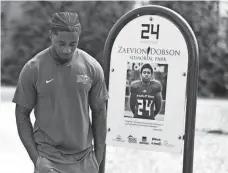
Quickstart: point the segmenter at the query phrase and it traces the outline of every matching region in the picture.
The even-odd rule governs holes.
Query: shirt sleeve
[[[91,108],[97,108],[98,105],[102,102],[108,99],[109,98],[105,82],[103,70],[99,63],[96,69],[96,70],[94,78],[93,84],[89,92],[89,103]]]
[[[132,85],[131,83],[130,88],[130,92],[131,94],[136,93],[136,89],[133,83]]]
[[[35,79],[35,69],[36,68],[32,67],[31,63],[26,63],[26,64],[23,68],[19,76],[19,77],[16,89],[12,102],[13,102],[19,105],[27,108],[32,109],[35,107],[36,100],[36,96]]]

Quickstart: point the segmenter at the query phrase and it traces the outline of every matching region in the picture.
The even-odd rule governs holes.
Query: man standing
[[[144,64],[141,68],[141,80],[135,81],[131,84],[130,91],[131,92],[130,97],[130,107],[135,119],[136,118],[149,119],[150,119],[154,120],[156,115],[160,112],[162,104],[162,97],[161,93],[162,89],[160,82],[152,80],[151,80],[153,73],[153,69],[150,64]]]
[[[106,135],[106,102],[108,95],[106,87],[102,68],[96,60],[88,54],[77,47],[81,31],[81,27],[77,13],[61,12],[52,14],[52,20],[50,32],[50,37],[52,45],[38,54],[26,63],[20,74],[15,94],[13,100],[16,104],[16,119],[19,136],[29,155],[35,166],[35,173],[57,172],[64,173],[97,173],[103,157]],[[33,108],[36,120],[33,129],[30,119],[30,114]],[[89,111],[89,106],[92,111],[92,123],[90,122]],[[92,140],[94,140],[94,149],[93,151]]]

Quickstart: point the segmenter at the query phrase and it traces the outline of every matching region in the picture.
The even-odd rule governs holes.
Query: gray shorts
[[[94,151],[91,151],[84,159],[79,162],[72,164],[65,164],[54,162],[41,156],[38,157],[35,168],[35,173],[97,173],[99,172],[99,168],[98,163],[96,159]]]

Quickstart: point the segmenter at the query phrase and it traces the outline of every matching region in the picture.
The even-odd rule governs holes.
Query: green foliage
[[[23,12],[21,17],[11,21],[8,28],[4,33],[11,33],[7,35],[10,40],[9,44],[11,51],[6,53],[2,54],[2,69],[1,67],[2,76],[1,83],[7,85],[16,85],[19,74],[22,68],[26,62],[39,52],[51,45],[49,37],[49,26],[51,15],[55,12],[63,11],[76,12],[79,14],[82,27],[82,34],[80,38],[79,47],[89,53],[101,63],[101,66],[103,62],[102,59],[103,50],[107,36],[112,27],[119,18],[132,8],[135,2],[109,1],[87,1],[89,2],[81,1],[67,1],[63,2],[59,1],[34,1],[30,2],[10,2],[15,4],[19,3],[22,11]],[[2,18],[8,15],[6,10],[5,13],[2,13]]]

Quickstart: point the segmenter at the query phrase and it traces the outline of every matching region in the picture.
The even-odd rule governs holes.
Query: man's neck
[[[61,56],[58,55],[53,47],[52,46],[50,50],[51,56],[53,59],[55,61],[61,65],[63,65],[70,61],[72,58],[72,57],[69,59],[63,59],[59,57]]]
[[[142,81],[142,83],[144,86],[148,86],[150,83],[150,81],[146,82]]]

